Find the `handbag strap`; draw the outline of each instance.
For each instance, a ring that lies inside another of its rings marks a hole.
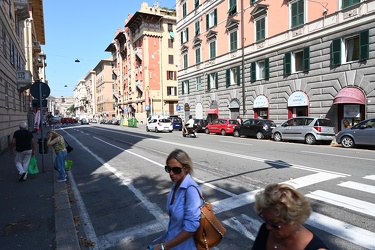
[[[68,142],[64,139],[65,143],[69,146],[70,146]]]
[[[192,186],[196,189],[200,197],[203,201],[203,203],[206,203],[206,200],[205,199],[199,190],[195,185],[189,185],[186,189],[186,193],[188,189],[188,188]],[[186,202],[186,194],[185,196],[185,204]]]

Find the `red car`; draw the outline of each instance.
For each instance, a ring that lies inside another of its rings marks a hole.
[[[223,118],[219,118],[211,122],[207,125],[205,130],[206,134],[214,133],[224,135],[229,134],[233,134],[234,129],[237,124],[237,120],[235,119]]]

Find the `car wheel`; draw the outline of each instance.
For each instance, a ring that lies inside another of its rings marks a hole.
[[[236,130],[233,132],[233,136],[236,137],[240,137],[240,134],[238,130]]]
[[[256,138],[259,139],[263,139],[264,138],[264,134],[260,131],[259,130],[256,134]]]
[[[171,133],[174,131],[172,130],[168,131]]]
[[[226,131],[225,130],[221,130],[221,135],[225,136],[226,135]]]
[[[206,128],[205,131],[206,134],[210,134],[210,132],[208,128]]]
[[[150,131],[148,127],[146,125],[146,132],[149,132]]]
[[[309,134],[305,136],[305,141],[307,144],[312,145],[316,143],[316,139],[314,135],[310,134]]]
[[[282,137],[280,133],[276,132],[273,137],[275,141],[279,142],[282,141]]]
[[[159,132],[156,126],[155,128],[155,132],[158,133]]]
[[[353,139],[349,136],[345,136],[341,139],[341,143],[342,147],[346,148],[350,148],[354,147],[355,143]]]

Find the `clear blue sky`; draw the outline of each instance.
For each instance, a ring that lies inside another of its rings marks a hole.
[[[146,0],[111,0],[107,1],[99,0],[67,0],[63,1],[47,0],[43,0],[44,14],[44,19],[46,43],[42,48],[47,57],[46,75],[51,91],[51,96],[59,97],[62,96],[73,96],[73,90],[78,81],[86,76],[87,72],[96,66],[100,60],[112,56],[109,52],[104,51],[112,41],[118,28],[124,29],[124,20],[128,18],[128,14],[133,14],[140,9],[142,2],[147,2],[151,6],[158,1]],[[176,0],[158,0],[161,6],[175,9]],[[80,60],[80,64],[75,62],[76,58]]]

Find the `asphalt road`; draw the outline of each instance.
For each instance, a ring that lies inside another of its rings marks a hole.
[[[75,149],[68,157],[73,160],[73,167],[69,179],[75,202],[75,213],[80,222],[80,237],[91,243],[95,243],[92,249],[143,249],[165,231],[168,220],[165,210],[165,204],[171,183],[168,174],[164,172],[165,159],[173,149],[180,148],[188,152],[194,161],[195,169],[194,177],[201,186],[206,199],[213,203],[216,214],[228,230],[224,239],[216,249],[250,249],[261,223],[253,209],[253,196],[268,184],[285,182],[290,183],[312,199],[314,213],[306,223],[307,227],[322,238],[331,249],[375,249],[375,205],[374,201],[375,187],[375,151],[364,149],[347,149],[325,145],[308,145],[301,143],[289,143],[228,136],[199,134],[197,138],[183,138],[181,132],[165,133],[146,132],[144,128],[132,128],[109,125],[89,125],[63,128],[65,137]]]

